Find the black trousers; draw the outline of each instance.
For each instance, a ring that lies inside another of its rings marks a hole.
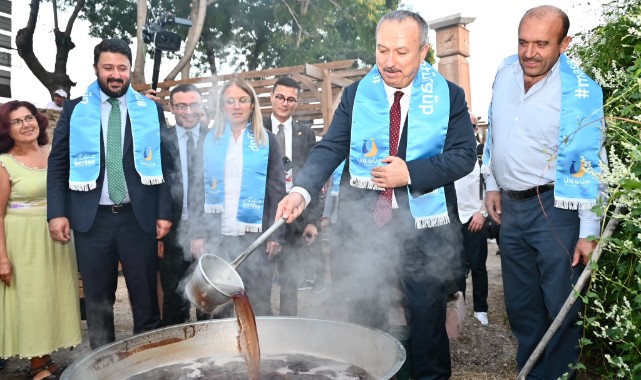
[[[487,300],[488,294],[488,277],[486,263],[488,254],[487,229],[485,225],[479,232],[469,232],[469,227],[470,221],[462,225],[463,241],[464,274],[459,278],[459,288],[465,296],[466,288],[466,278],[468,273],[471,273],[472,278],[473,310],[476,312],[488,312],[488,306]]]
[[[162,326],[167,326],[184,323],[190,321],[190,312],[191,304],[184,295],[184,279],[193,260],[184,260],[183,249],[178,242],[174,227],[164,240],[164,257],[159,260],[159,266],[158,266],[163,293]]]
[[[131,209],[115,214],[99,208],[92,229],[83,233],[74,231],[76,254],[84,288],[88,333],[91,348],[94,349],[115,341],[114,308],[118,279],[118,263],[121,263],[132,309],[134,334],[155,329],[160,326],[160,316],[157,295],[157,242],[154,234],[145,233],[140,227]]]

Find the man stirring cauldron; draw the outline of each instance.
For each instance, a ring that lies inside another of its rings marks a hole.
[[[445,326],[448,290],[455,272],[461,264],[461,227],[457,217],[454,181],[470,173],[476,162],[475,141],[463,90],[445,79],[424,61],[428,51],[428,25],[420,15],[406,10],[397,10],[382,17],[377,26],[376,65],[366,77],[346,88],[327,133],[311,152],[291,191],[279,204],[277,218],[283,217],[290,223],[297,218],[342,161],[347,159],[342,179],[336,239],[341,239],[341,257],[348,273],[349,321],[384,330],[388,328],[388,314],[393,284],[400,282],[404,290],[406,315],[410,331],[410,356],[412,379],[448,379],[451,373],[449,342]]]

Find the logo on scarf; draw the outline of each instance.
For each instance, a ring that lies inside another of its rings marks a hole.
[[[143,156],[146,161],[151,161],[153,158],[153,152],[151,147],[148,147],[144,149],[144,151]]]
[[[211,186],[212,187],[210,188],[215,190],[217,187],[217,180],[214,178],[212,178]]]
[[[579,162],[579,167],[578,171],[575,167],[575,165],[576,161],[572,161],[572,163],[570,169],[570,173],[573,177],[578,178],[580,178],[584,176],[586,172],[586,169],[587,163]]]
[[[362,153],[367,157],[373,157],[378,153],[378,149],[374,138],[371,138],[371,144],[369,148],[368,148],[367,144],[367,140],[363,140]]]

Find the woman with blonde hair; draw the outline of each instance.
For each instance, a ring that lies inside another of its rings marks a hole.
[[[285,177],[281,152],[275,136],[264,128],[257,95],[251,85],[241,78],[232,78],[221,87],[215,124],[207,136],[203,147],[205,195],[205,212],[213,215],[214,241],[215,253],[229,261],[234,259],[274,222],[278,203],[286,194]],[[283,234],[283,229],[271,237],[264,248],[259,248],[237,269],[244,283],[256,315],[272,315],[270,298],[273,272],[273,258],[280,253]]]
[[[46,191],[47,163],[50,150],[46,130],[49,121],[31,103],[23,101],[11,101],[0,106],[0,327],[0,359],[15,356],[30,359],[32,367],[28,378],[56,380],[64,369],[52,360],[50,354],[58,349],[76,346],[81,343],[78,272],[73,244],[56,242],[50,237],[46,216],[47,196]]]

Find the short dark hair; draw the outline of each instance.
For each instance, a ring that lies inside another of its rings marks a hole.
[[[170,92],[170,103],[174,104],[173,103],[173,97],[175,93],[180,92],[195,92],[202,96],[202,95],[199,88],[193,84],[189,83],[183,83],[173,88]]]
[[[105,52],[118,53],[125,55],[128,59],[131,66],[132,60],[132,53],[128,43],[121,39],[105,39],[95,46],[94,51],[94,66],[98,63],[101,53]]]
[[[47,132],[48,122],[48,118],[39,112],[37,108],[31,103],[26,101],[12,100],[0,106],[0,153],[7,153],[15,144],[14,140],[10,137],[9,132],[11,128],[9,117],[10,113],[21,107],[27,108],[36,119],[39,127],[39,135],[37,141],[40,146],[47,144],[49,140]]]
[[[278,85],[282,86],[296,89],[297,90],[297,94],[300,94],[300,86],[298,82],[299,81],[297,81],[291,77],[287,76],[282,76],[284,77],[279,77],[275,83],[273,89],[272,88],[272,93],[273,93]]]

